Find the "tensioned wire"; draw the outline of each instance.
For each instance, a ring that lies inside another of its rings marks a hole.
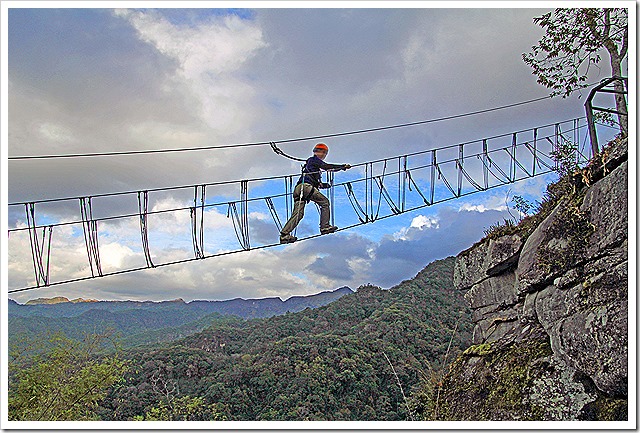
[[[353,135],[374,132],[420,125],[470,116],[519,106],[551,98],[551,96],[545,96],[529,100],[481,110],[442,117],[393,125],[335,133],[288,139],[269,141],[235,144],[217,145],[185,148],[138,150],[107,152],[85,153],[50,155],[16,156],[8,157],[8,161],[33,160],[57,159],[64,158],[78,158],[133,155],[184,152],[236,148],[270,145],[272,143],[281,144],[295,142]]]
[[[225,181],[214,183],[152,189],[141,191],[131,191],[101,194],[89,196],[91,199],[95,198],[131,194],[137,194],[141,192],[153,192],[183,189],[190,189],[203,186],[207,187],[232,184],[243,182],[277,180],[299,175],[300,174],[284,175],[244,180]],[[421,155],[437,151],[454,148],[463,145],[481,143],[481,139],[468,142],[450,145],[430,150],[389,157],[383,159],[355,164],[351,167],[364,166],[405,157]],[[69,221],[61,223],[40,225],[32,227],[25,227],[9,229],[8,233],[47,227],[55,227],[82,223],[84,221]],[[45,203],[84,199],[89,197],[84,196],[80,197],[71,197],[56,199],[51,199],[29,202],[10,203],[9,206],[30,205],[38,203]],[[127,214],[92,219],[96,222],[135,217],[139,217],[139,213]],[[185,207],[150,211],[145,214],[150,215],[189,210],[194,206]],[[257,197],[247,198],[246,202],[285,197],[287,193]],[[225,206],[235,200],[207,204],[198,207],[207,208]],[[335,187],[363,182],[367,179],[361,178],[332,185]],[[486,155],[498,153],[509,149],[513,146],[509,145],[504,147],[489,150]],[[412,167],[409,171],[415,171],[431,167],[433,163]],[[437,161],[437,166],[455,162],[458,158]],[[515,133],[509,133],[487,138],[486,140],[511,136]],[[403,170],[386,173],[383,177],[387,177],[403,173]],[[484,152],[466,155],[464,159],[482,156]],[[517,132],[518,133],[552,126],[556,124],[552,124]],[[550,135],[537,137],[539,141],[553,137],[555,133]],[[537,150],[538,155],[551,159],[551,156]],[[567,123],[576,119],[572,119],[559,123]],[[578,129],[587,127],[585,125],[581,125]]]
[[[571,119],[517,131],[469,141],[411,153],[383,158],[349,165],[353,168],[378,163],[404,156],[408,157],[427,154],[434,151],[441,151],[456,148],[461,145],[467,145],[481,142],[483,140],[492,140],[506,137],[538,129],[546,128],[560,124],[571,122],[577,119],[582,120],[585,116]],[[193,188],[196,185],[183,185],[181,186],[176,186],[124,191],[112,193],[105,193],[89,195],[58,198],[36,200],[30,201],[9,203],[8,206],[16,206],[30,204],[46,203],[62,201],[77,200],[87,197],[96,198],[100,198],[131,194],[135,194],[140,191],[155,192],[171,191],[176,190]],[[242,182],[243,181],[256,182],[288,178],[290,176],[299,176],[300,172],[290,174],[246,179],[221,181],[201,184],[197,186],[203,185],[207,187],[228,185]],[[548,138],[552,137],[553,135],[548,136]],[[584,128],[584,125],[579,128]],[[543,139],[544,137],[538,137]]]

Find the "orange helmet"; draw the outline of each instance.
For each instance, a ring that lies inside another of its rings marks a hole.
[[[316,144],[313,150],[314,153],[317,150],[323,150],[327,152],[328,154],[329,149],[327,145],[323,143],[320,143]]]

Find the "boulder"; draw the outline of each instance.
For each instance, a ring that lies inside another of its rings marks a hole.
[[[589,376],[600,390],[612,396],[626,396],[628,376],[627,365],[628,350],[627,263],[623,263],[608,272],[593,276],[583,283],[566,290],[559,290],[554,286],[550,286],[538,293],[535,302],[535,311],[539,321],[549,335],[553,352],[574,367]]]
[[[540,373],[534,380],[525,399],[531,405],[544,408],[544,419],[552,421],[576,420],[581,419],[585,406],[597,400],[597,394],[586,389],[584,384],[576,379],[579,374],[576,369],[565,363],[562,358],[552,356],[538,360],[543,367]]]
[[[467,290],[464,296],[472,310],[474,325],[473,344],[453,364],[442,389],[443,410],[439,419],[470,420],[626,420],[628,416],[628,161],[626,140],[617,140],[567,183],[560,184],[555,194],[565,188],[565,194],[547,216],[543,218],[524,240],[518,234],[482,241],[457,257],[454,269],[454,284],[458,290]]]
[[[469,290],[473,285],[482,281],[487,278],[485,263],[489,246],[489,242],[483,242],[469,250],[456,257],[456,261],[454,266],[453,281],[455,287],[459,290]]]
[[[485,273],[489,276],[499,275],[513,268],[517,265],[521,249],[523,245],[522,239],[520,235],[514,234],[515,235],[503,236],[497,239],[493,239],[489,242],[486,261],[485,265],[486,269]]]
[[[624,163],[607,176],[592,186],[586,193],[580,210],[589,213],[589,218],[596,231],[591,236],[587,251],[587,259],[603,254],[603,251],[621,244],[628,236],[628,202],[627,198],[628,190],[628,161]],[[612,207],[611,203],[617,204]]]
[[[469,291],[464,296],[472,309],[493,305],[495,306],[516,304],[518,300],[517,286],[515,274],[511,272],[502,275],[487,279],[473,285]]]
[[[551,272],[546,262],[541,262],[540,257],[543,256],[543,249],[557,252],[555,259],[562,262],[562,256],[560,252],[568,247],[568,242],[560,236],[554,235],[559,231],[554,228],[561,224],[561,215],[568,204],[564,201],[557,205],[548,217],[533,231],[524,244],[521,252],[517,268],[515,272],[518,280],[518,289],[520,293],[527,293],[536,291],[537,289],[545,286],[559,274]]]
[[[456,262],[454,269],[454,284],[458,290],[467,290],[490,277],[498,275],[510,270],[516,266],[522,245],[522,239],[519,234],[505,236],[495,239],[491,239],[458,256]]]

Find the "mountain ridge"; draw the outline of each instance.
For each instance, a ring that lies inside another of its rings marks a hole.
[[[147,300],[143,301],[129,300],[98,300],[78,298],[70,301],[67,297],[39,298],[21,304],[9,298],[9,316],[19,316],[26,317],[36,315],[44,317],[71,317],[79,315],[92,309],[102,309],[110,311],[119,311],[136,308],[172,307],[177,305],[191,307],[199,307],[210,312],[220,312],[216,310],[225,310],[225,314],[232,314],[245,318],[267,317],[274,314],[284,314],[291,305],[297,308],[307,305],[311,308],[324,304],[327,300],[353,293],[352,289],[347,286],[343,286],[334,290],[327,290],[309,295],[296,295],[283,300],[279,297],[251,298],[246,299],[241,297],[224,300],[194,300],[187,302],[180,298],[169,300],[155,301]],[[261,305],[277,306],[275,312],[260,312]],[[237,315],[233,313],[234,308],[225,308],[229,306],[235,306],[241,309]]]
[[[12,331],[10,335],[10,344],[20,344],[21,339],[38,338],[44,329],[48,332],[61,332],[69,338],[82,338],[85,332],[103,332],[114,331],[120,333],[128,346],[166,341],[176,338],[181,338],[204,329],[212,323],[225,317],[236,317],[240,320],[265,318],[322,306],[355,292],[345,286],[332,291],[325,291],[312,295],[291,297],[284,301],[278,297],[251,299],[238,298],[224,301],[192,301],[187,303],[180,299],[169,301],[129,301],[65,302],[48,303],[41,298],[41,303],[22,305],[10,299],[8,311],[9,326]],[[55,301],[61,301],[60,297],[55,297]]]
[[[246,301],[266,300],[267,299],[272,300],[279,299],[284,303],[292,299],[308,298],[314,296],[330,293],[348,291],[352,293],[354,291],[347,286],[343,286],[333,290],[326,290],[316,293],[308,295],[293,295],[284,300],[279,296],[274,296],[259,298],[246,298],[238,297],[229,299],[219,300],[195,299],[191,301],[185,301],[181,298],[177,298],[169,300],[162,300],[158,301],[148,300],[140,301],[128,299],[114,300],[110,300],[86,299],[81,297],[72,299],[62,296],[47,298],[42,297],[29,300],[23,304],[10,298],[9,301],[18,305],[53,305],[63,303],[93,303],[98,302],[121,303],[140,303],[145,304],[180,303],[189,304],[195,302],[225,302],[241,300]]]

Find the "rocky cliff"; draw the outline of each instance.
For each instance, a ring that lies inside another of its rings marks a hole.
[[[627,420],[628,345],[628,192],[627,139],[614,141],[584,169],[564,178],[554,186],[544,212],[525,220],[517,227],[492,235],[456,257],[454,284],[463,292],[473,312],[474,329],[473,344],[454,363],[440,390],[437,418],[452,420]]]

